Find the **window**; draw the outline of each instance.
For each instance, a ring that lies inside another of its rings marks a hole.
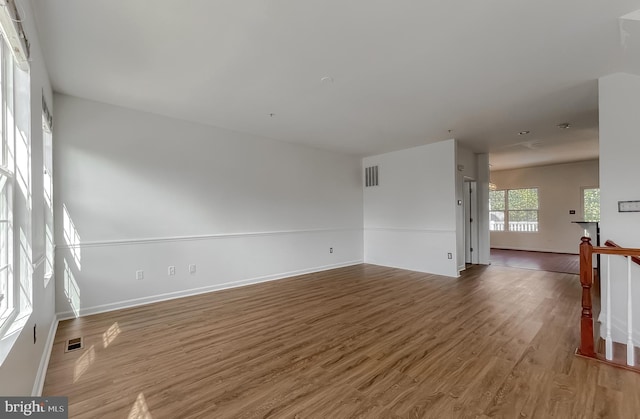
[[[14,333],[31,309],[32,294],[31,277],[32,272],[29,230],[27,226],[15,226],[14,221],[14,212],[17,207],[28,219],[31,209],[31,186],[30,109],[30,87],[29,72],[20,70],[16,64],[10,48],[4,38],[0,38],[0,228],[0,338],[7,332]]]
[[[600,188],[583,188],[583,220],[595,222],[600,221]]]
[[[506,201],[505,197],[506,191],[502,190],[495,190],[490,192],[490,203],[489,207],[490,213],[490,231],[504,231],[506,218],[505,216],[506,212]]]
[[[46,287],[52,278],[54,270],[54,249],[53,226],[53,184],[52,141],[51,118],[47,107],[43,99],[43,114],[42,118],[43,138],[43,187],[44,201],[45,251],[45,269],[44,278]]]
[[[11,225],[11,189],[12,179],[10,174],[5,171],[3,167],[0,173],[0,245],[1,249],[0,254],[0,328],[13,311],[13,285],[11,267],[12,230]]]
[[[7,61],[11,61],[8,49],[2,38],[0,38],[0,93],[1,97],[0,134],[1,139],[0,152],[0,328],[2,328],[15,313],[15,298],[12,267],[13,257],[13,250],[12,203],[15,165],[14,160],[14,146],[12,130],[8,129],[7,122],[11,120],[10,109],[8,109],[8,102],[10,98],[7,94]]]
[[[500,190],[490,191],[489,196],[490,231],[538,232],[538,188],[529,188],[527,189],[522,189]]]

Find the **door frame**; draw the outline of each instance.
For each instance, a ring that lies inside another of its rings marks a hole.
[[[463,219],[465,258],[465,263],[475,264],[479,264],[479,234],[478,211],[477,184],[475,179],[465,176],[463,183]]]

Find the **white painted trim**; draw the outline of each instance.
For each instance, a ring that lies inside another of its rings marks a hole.
[[[59,321],[60,320],[54,319],[51,324],[47,340],[44,346],[42,355],[36,377],[32,391],[32,396],[38,397],[42,395],[43,388],[50,359]]]
[[[317,272],[365,263],[362,260],[355,260],[337,264],[327,265],[306,269],[246,279],[238,281],[230,282],[203,287],[166,293],[152,296],[133,299],[91,307],[84,308],[80,308],[79,313],[79,317],[128,308],[195,295],[202,294],[227,289],[267,282],[294,276]],[[57,313],[58,321],[72,319],[76,317],[71,310],[66,312]]]
[[[618,343],[627,344],[627,334],[628,332],[626,322],[613,316],[611,318],[611,326],[613,341]],[[633,338],[634,346],[640,347],[640,330],[633,328]],[[597,321],[601,323],[606,322],[606,315],[602,312],[597,320]],[[600,329],[603,330],[604,328]]]
[[[36,262],[32,264],[33,271],[34,270],[35,270],[46,260],[45,255],[42,255]]]
[[[290,230],[274,231],[229,233],[198,235],[175,236],[148,238],[129,239],[96,241],[88,241],[77,245],[57,244],[55,249],[67,249],[93,247],[116,246],[157,243],[218,239],[229,238],[267,236],[295,234],[332,232],[355,231],[361,231],[361,228],[328,228],[324,229]]]
[[[426,233],[456,233],[456,230],[432,229],[427,229],[405,228],[391,228],[371,227],[367,227],[363,229],[366,231],[380,231],[403,232]]]

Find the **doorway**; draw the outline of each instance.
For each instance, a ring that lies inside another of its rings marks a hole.
[[[478,248],[479,242],[478,238],[479,232],[477,218],[478,211],[477,204],[477,183],[474,179],[465,177],[463,187],[464,222],[463,224],[464,228],[465,258],[465,264],[479,264],[479,257]]]

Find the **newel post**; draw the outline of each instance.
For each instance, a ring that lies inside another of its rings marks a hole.
[[[593,279],[592,257],[593,251],[590,237],[582,237],[580,247],[580,280],[582,288],[582,302],[581,325],[581,341],[578,353],[584,356],[591,357],[596,357],[594,349],[594,332],[592,307],[591,290]]]

